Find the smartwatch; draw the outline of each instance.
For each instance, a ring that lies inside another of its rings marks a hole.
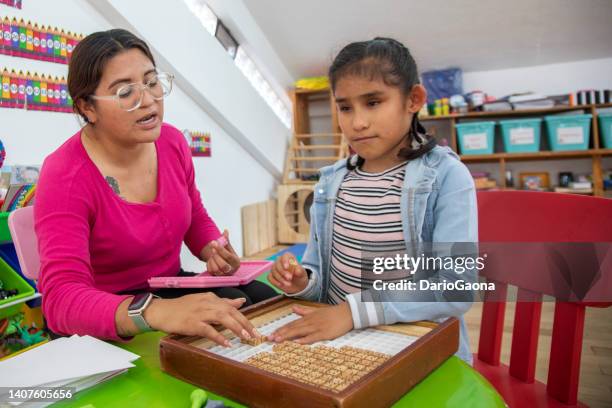
[[[151,302],[153,298],[160,298],[150,293],[142,293],[134,296],[133,300],[131,302],[128,307],[128,315],[141,332],[146,332],[154,330],[150,326],[146,321],[143,315],[145,310]]]

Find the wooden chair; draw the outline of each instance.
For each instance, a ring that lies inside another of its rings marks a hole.
[[[547,385],[534,380],[541,310],[542,292],[521,280],[520,285],[510,279],[503,282],[496,281],[498,293],[506,294],[507,284],[519,286],[517,297],[531,296],[534,301],[517,302],[516,306],[509,367],[499,363],[506,301],[484,301],[478,351],[474,361],[474,367],[494,385],[510,406],[549,407],[586,406],[577,400],[583,332],[586,307],[609,307],[612,303],[556,302],[555,307]],[[487,242],[612,242],[612,200],[594,197],[554,193],[518,191],[478,192],[479,239],[485,247]],[[490,281],[495,281],[486,267],[481,273]],[[603,270],[607,277],[598,281],[608,281],[612,270]]]

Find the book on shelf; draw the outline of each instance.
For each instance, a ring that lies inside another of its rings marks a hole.
[[[556,187],[555,186],[554,191],[559,193],[578,194],[593,194],[593,189],[589,187],[590,188],[580,188],[560,187]]]
[[[521,110],[540,109],[551,108],[555,105],[553,100],[546,98],[541,99],[524,101],[520,102],[516,102],[512,103],[513,110]]]
[[[513,104],[544,99],[546,99],[545,96],[538,93],[530,92],[526,92],[522,93],[518,93],[512,94],[502,98],[501,99],[509,102]]]
[[[501,100],[490,102],[483,104],[483,111],[488,112],[497,112],[512,111],[513,109],[512,104],[506,101]]]

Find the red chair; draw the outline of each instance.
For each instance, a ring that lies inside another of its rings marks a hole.
[[[496,281],[498,292],[503,294],[502,301],[487,301],[486,296],[483,308],[478,352],[474,360],[474,367],[493,384],[511,407],[549,407],[586,406],[577,400],[585,311],[585,306],[608,307],[611,303],[556,302],[555,307],[547,385],[534,380],[541,310],[542,292],[537,291],[542,287],[534,287],[523,279],[518,283],[510,279],[503,282]],[[554,193],[518,191],[478,192],[479,239],[485,247],[487,242],[612,242],[612,200],[593,197]],[[518,287],[518,297],[535,301],[517,302],[516,306],[509,367],[500,363],[501,344],[503,332],[507,283]],[[607,269],[599,283],[608,281],[612,270]],[[481,273],[491,282],[496,278],[488,275],[486,266]]]

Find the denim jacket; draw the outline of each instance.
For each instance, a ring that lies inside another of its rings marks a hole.
[[[416,246],[419,242],[446,243],[463,242],[474,243],[478,242],[477,207],[474,183],[468,170],[451,149],[438,146],[423,156],[407,163],[400,202],[403,233],[407,248]],[[328,303],[334,209],[339,188],[347,172],[346,160],[341,160],[333,165],[322,168],[320,180],[314,189],[314,199],[310,210],[311,224],[309,241],[302,259],[303,266],[311,271],[309,284],[304,290],[293,295],[305,299]],[[471,306],[471,301],[448,302],[442,296],[442,291],[421,291],[414,300],[410,299],[413,293],[402,292],[402,301],[362,302],[366,297],[360,292],[345,296],[351,308],[355,328],[369,326],[357,317],[369,313],[377,314],[376,324],[389,324],[422,320],[442,321],[451,316],[457,317],[460,323],[460,345],[457,355],[468,363],[472,362],[465,322],[462,316]],[[441,278],[448,281],[464,280],[472,282],[477,280],[475,269],[459,275],[452,270],[440,272]]]

